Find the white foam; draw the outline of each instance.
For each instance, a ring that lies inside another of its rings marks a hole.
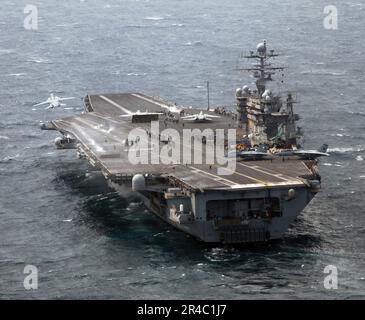
[[[12,73],[8,75],[11,76],[18,77],[27,75],[27,73]]]
[[[48,59],[38,58],[31,58],[27,60],[28,62],[41,63],[48,63],[49,61]]]
[[[11,139],[10,138],[6,136],[0,136],[0,139],[7,140]]]
[[[364,149],[349,147],[342,147],[337,148],[329,148],[327,151],[330,153],[334,152],[335,153],[340,153],[355,152],[359,152],[363,150]]]
[[[324,166],[331,166],[340,167],[343,166],[339,163],[323,163]]]
[[[150,17],[145,17],[144,20],[158,21],[163,20],[164,20],[164,17],[154,16],[148,16]]]
[[[358,161],[363,161],[364,159],[362,156],[358,155],[358,157],[357,155],[355,159]]]
[[[17,154],[14,156],[7,156],[0,161],[4,162],[8,162],[15,159],[16,157],[17,159],[20,155],[21,154]]]

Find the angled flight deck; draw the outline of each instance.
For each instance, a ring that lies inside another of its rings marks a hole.
[[[101,169],[106,177],[114,181],[131,178],[136,174],[146,174],[170,177],[195,189],[238,189],[283,186],[299,186],[305,183],[300,177],[312,174],[303,161],[297,159],[288,161],[283,165],[281,158],[269,160],[251,161],[237,161],[235,173],[228,175],[217,175],[217,165],[172,164],[168,165],[160,164],[143,164],[131,165],[128,159],[128,150],[124,143],[130,131],[135,128],[139,128],[148,132],[151,123],[132,123],[130,119],[123,116],[142,111],[166,113],[171,105],[159,99],[136,93],[126,93],[124,94],[105,94],[86,96],[85,103],[87,113],[58,120],[52,122],[53,126],[62,133],[71,135],[77,140],[90,163]],[[175,122],[167,121],[164,115],[160,117],[160,130],[167,128],[174,128],[180,132],[184,129],[189,129],[197,128],[203,130],[207,128],[216,129],[227,129],[235,126],[235,117],[229,113],[208,123],[196,123],[179,120]],[[200,111],[188,109],[184,112],[193,114]]]

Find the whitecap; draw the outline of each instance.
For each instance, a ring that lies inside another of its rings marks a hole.
[[[342,76],[346,74],[346,72],[344,71],[337,71],[319,70],[309,70],[305,71],[302,71],[301,74],[306,75],[320,75],[337,76]]]
[[[8,54],[13,53],[16,51],[12,49],[0,49],[0,54]]]
[[[14,156],[7,156],[1,160],[0,161],[1,162],[9,162],[19,157],[21,155],[17,154]]]
[[[0,136],[0,139],[7,140],[11,139],[10,138],[6,136]]]
[[[337,162],[335,163],[323,163],[324,166],[330,166],[341,167],[342,165],[342,164]]]
[[[126,75],[131,76],[143,76],[147,74],[145,73],[140,73],[142,74],[134,73],[129,73]]]
[[[8,74],[8,76],[18,77],[27,75],[27,73],[10,73],[12,74]]]
[[[164,17],[154,16],[148,16],[150,17],[145,17],[144,20],[157,21],[164,20]]]
[[[355,159],[358,161],[362,161],[365,159],[360,155],[358,155],[358,157],[357,155]]]
[[[330,153],[342,153],[355,152],[359,152],[363,150],[359,148],[356,149],[352,147],[338,147],[336,148],[329,148],[327,151]]]
[[[27,60],[28,62],[41,63],[47,63],[51,62],[47,59],[39,58],[31,58]]]

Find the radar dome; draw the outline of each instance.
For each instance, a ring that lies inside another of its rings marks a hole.
[[[61,143],[62,139],[61,137],[56,137],[54,141],[55,144],[57,145]]]
[[[242,87],[243,92],[248,93],[249,92],[249,88],[246,84],[244,87],[243,85],[243,89]]]
[[[237,88],[236,91],[236,96],[238,97],[242,95],[242,89],[241,88]]]
[[[261,54],[265,54],[266,52],[266,42],[263,42],[258,44],[256,50],[257,48],[257,52]]]
[[[272,94],[271,90],[267,89],[266,89],[262,95],[262,98],[265,98],[272,95]]]
[[[135,191],[140,191],[144,190],[146,186],[146,182],[144,176],[141,174],[137,174],[133,176],[132,181],[132,190]]]

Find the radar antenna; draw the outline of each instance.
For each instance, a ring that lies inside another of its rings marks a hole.
[[[257,45],[256,52],[250,51],[248,55],[244,55],[243,57],[249,59],[256,59],[257,63],[252,65],[254,66],[250,68],[240,68],[237,70],[243,71],[247,71],[252,72],[254,77],[257,79],[255,83],[260,96],[265,92],[266,88],[266,81],[272,81],[272,75],[274,75],[276,70],[284,70],[284,67],[273,67],[269,61],[271,58],[279,56],[274,50],[267,50],[266,41],[265,40]]]

